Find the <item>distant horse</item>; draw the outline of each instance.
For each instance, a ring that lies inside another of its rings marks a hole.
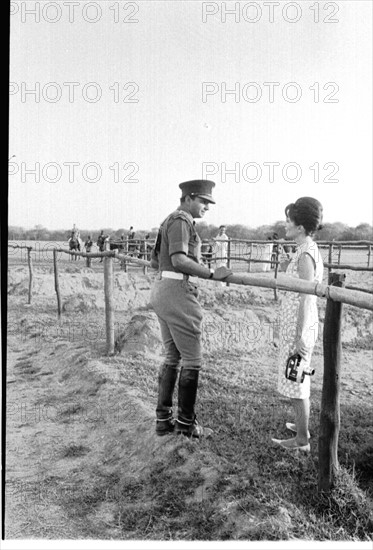
[[[80,241],[78,237],[74,236],[72,236],[69,240],[69,250],[72,251],[79,251],[81,250]],[[78,258],[78,256],[76,255],[71,255],[70,258],[71,259],[76,261]]]

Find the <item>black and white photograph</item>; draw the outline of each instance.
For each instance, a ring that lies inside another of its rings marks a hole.
[[[9,2],[9,93],[7,219],[3,218],[2,385],[2,549],[7,550],[46,548],[118,548],[372,549],[373,535],[373,221],[372,145],[372,2],[368,0],[309,1],[95,0],[17,0]]]

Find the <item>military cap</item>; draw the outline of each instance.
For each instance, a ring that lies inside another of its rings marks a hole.
[[[188,181],[178,184],[182,191],[182,198],[188,195],[192,197],[197,196],[205,199],[214,204],[216,204],[212,196],[212,189],[215,185],[215,182],[208,180],[192,180]]]

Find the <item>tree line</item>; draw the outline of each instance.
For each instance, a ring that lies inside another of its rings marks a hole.
[[[322,229],[317,232],[316,240],[323,241],[328,241],[332,240],[341,241],[368,240],[373,240],[373,226],[367,223],[362,223],[354,227],[348,225],[340,222],[325,223]],[[241,224],[226,224],[226,232],[229,238],[251,240],[266,240],[271,237],[276,233],[279,239],[285,238],[285,229],[283,220],[270,225],[263,225],[256,228],[251,228]],[[45,227],[41,225],[35,225],[33,229],[28,229],[18,226],[9,226],[8,231],[8,240],[30,240],[56,242],[61,241],[67,241],[71,233],[70,229],[49,230]],[[89,234],[95,243],[101,229],[103,230],[105,234],[119,240],[123,234],[126,238],[128,234],[128,229],[120,228],[116,230],[110,228],[101,228],[99,229],[80,229],[81,238],[85,239]],[[219,230],[218,226],[201,221],[198,225],[198,233],[202,239],[211,239],[217,236]],[[147,235],[153,240],[156,236],[158,228],[153,228],[150,230],[136,230],[135,239],[142,239]]]

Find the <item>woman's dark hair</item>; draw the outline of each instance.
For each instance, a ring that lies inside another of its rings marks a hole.
[[[306,235],[310,235],[316,231],[322,229],[323,208],[321,204],[318,200],[311,197],[301,197],[294,203],[289,204],[285,209],[286,216],[297,225],[301,225],[305,228]]]

